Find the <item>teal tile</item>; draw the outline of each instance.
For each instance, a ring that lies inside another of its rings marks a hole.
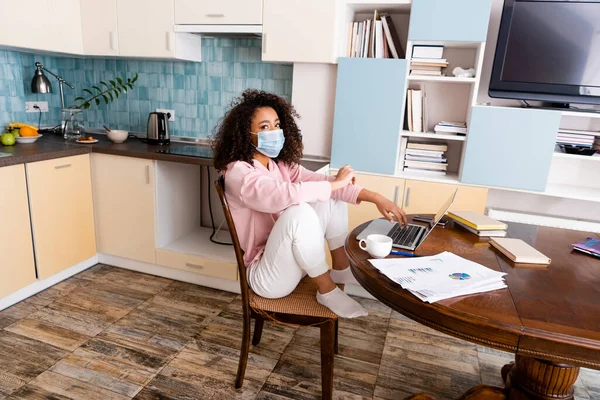
[[[235,52],[233,47],[221,47],[221,60],[225,62],[233,62],[234,60],[234,54]]]
[[[173,73],[176,74],[183,74],[185,73],[184,62],[180,61],[175,61],[177,62],[173,62]]]
[[[213,91],[219,91],[223,88],[221,86],[222,82],[222,78],[220,77],[216,77],[210,76],[208,79],[208,90]]]
[[[236,78],[230,77],[226,77],[222,78],[222,90],[225,92],[232,92],[235,90],[234,87],[234,79]]]
[[[176,89],[172,92],[174,93],[173,97],[173,101],[176,103],[184,103],[185,101],[185,90],[183,89]]]
[[[185,90],[185,103],[188,104],[196,104],[197,100],[196,95],[196,91],[194,90]]]
[[[192,76],[185,76],[184,89],[189,90],[196,90],[197,88],[197,76]]]
[[[200,105],[204,105],[208,104],[208,90],[204,90],[202,91],[197,91],[197,103]]]
[[[185,75],[181,74],[176,74],[172,77],[174,77],[174,89],[184,89],[185,85]]]
[[[184,71],[185,75],[195,75],[196,73],[196,63],[192,62],[186,62],[184,65]]]
[[[138,96],[140,100],[147,100],[149,99],[148,88],[140,85],[138,84],[137,90],[138,92]]]
[[[208,105],[210,106],[221,105],[221,92],[219,91],[211,91],[209,92],[208,93]]]

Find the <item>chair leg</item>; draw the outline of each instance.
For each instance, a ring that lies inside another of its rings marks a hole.
[[[334,353],[335,331],[335,323],[332,321],[320,325],[321,353],[321,363],[322,385],[322,400],[331,400],[333,392]]]
[[[334,348],[334,354],[337,355],[338,353],[338,325],[339,319],[336,319],[335,321],[335,325],[334,330],[335,328]]]
[[[237,374],[235,383],[235,387],[239,388],[242,386],[245,374],[247,364],[250,345],[250,329],[251,319],[249,315],[244,317],[243,324],[242,341],[239,361]]]
[[[257,346],[260,342],[263,328],[264,320],[261,318],[256,318],[255,320],[255,324],[253,336],[252,341],[252,345]]]

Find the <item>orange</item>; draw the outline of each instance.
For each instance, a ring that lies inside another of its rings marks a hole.
[[[38,136],[38,132],[37,130],[27,126],[24,126],[20,128],[20,135],[23,137],[31,137]]]

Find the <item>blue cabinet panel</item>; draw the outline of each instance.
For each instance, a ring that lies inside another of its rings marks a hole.
[[[411,11],[408,39],[412,41],[451,41],[482,42],[486,41],[491,7],[491,0],[413,0]]]
[[[405,81],[407,61],[402,59],[383,59],[339,58],[338,69],[331,158],[331,166],[336,169],[348,163],[358,171],[389,174],[395,173],[401,129],[403,120],[402,105],[406,89]]]
[[[461,179],[464,183],[529,190],[544,191],[546,184],[561,116],[560,112],[554,111],[480,106],[482,107],[473,107],[467,139]]]

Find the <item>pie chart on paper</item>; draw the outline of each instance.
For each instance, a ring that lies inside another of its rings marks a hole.
[[[453,273],[449,275],[450,278],[456,280],[467,280],[471,278],[471,277],[469,274],[465,273]]]

